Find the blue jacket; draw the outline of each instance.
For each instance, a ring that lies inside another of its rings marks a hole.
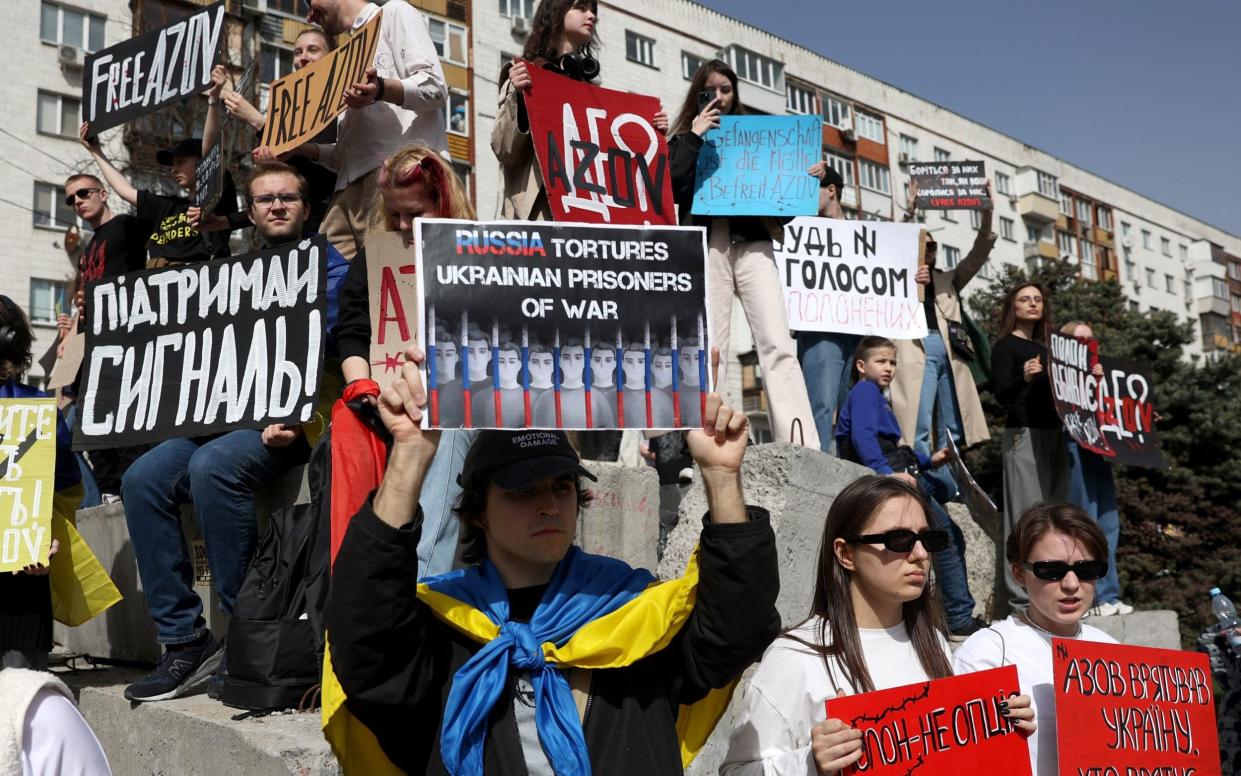
[[[79,484],[81,480],[81,473],[71,448],[72,435],[70,430],[65,424],[58,409],[57,418],[57,443],[54,488],[58,491]],[[49,394],[29,385],[11,379],[0,384],[0,399],[50,398]]]
[[[861,463],[880,474],[893,474],[895,470],[889,465],[885,451],[895,449],[899,446],[901,431],[893,411],[877,384],[867,379],[861,379],[851,390],[840,412],[835,431],[836,440],[848,439]],[[914,451],[921,466],[929,468],[930,462],[928,457]]]

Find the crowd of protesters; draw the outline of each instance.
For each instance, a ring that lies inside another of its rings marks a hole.
[[[265,116],[228,86],[222,66],[212,74],[204,136],[181,139],[155,156],[185,197],[139,189],[111,164],[85,123],[80,138],[99,174],[77,173],[65,181],[66,200],[94,233],[80,253],[77,286],[133,271],[227,257],[231,232],[252,227],[257,245],[273,248],[318,231],[328,239],[328,347],[320,406],[311,422],[72,455],[63,427],[56,490],[93,482],[102,502],[122,501],[148,608],[164,651],[154,671],[125,689],[132,702],[168,700],[204,687],[218,699],[228,678],[227,642],[208,630],[180,523],[181,506],[192,504],[221,610],[230,614],[256,549],[255,494],[332,442],[336,400],[383,449],[369,493],[353,482],[324,612],[332,647],[326,667],[344,695],[337,712],[367,726],[379,748],[344,744],[348,726],[327,726],[329,739],[358,762],[381,756],[409,773],[507,772],[504,762],[523,763],[527,773],[607,772],[620,762],[633,772],[674,773],[703,741],[701,724],[687,733],[677,715],[715,719],[744,668],[762,659],[742,693],[723,773],[835,774],[860,758],[860,733],[825,715],[824,699],[1016,662],[1025,688],[1049,685],[1051,636],[1110,640],[1079,621],[1085,616],[1127,613],[1114,568],[1119,519],[1108,463],[1069,441],[1053,406],[1047,373],[1052,300],[1038,284],[1018,285],[1003,300],[991,364],[996,397],[1004,408],[1002,510],[1005,594],[1014,614],[994,625],[979,617],[966,578],[963,533],[944,505],[960,496],[947,467],[949,442],[963,450],[990,438],[965,336],[962,294],[995,245],[990,209],[983,211],[973,249],[958,265],[941,269],[931,240],[918,270],[928,334],[913,340],[790,331],[772,249],[786,219],[691,214],[697,156],[721,116],[746,113],[737,75],[716,59],[700,66],[672,123],[661,109],[650,122],[668,137],[669,169],[681,224],[706,228],[713,377],[725,374],[734,296],[753,333],[774,435],[862,464],[877,472],[850,483],[828,509],[809,619],[783,630],[774,606],[779,580],[773,530],[763,508],[745,503],[741,471],[750,431],[746,416],[712,391],[691,432],[649,433],[642,450],[661,473],[661,549],[690,477],[701,477],[708,503],[697,554],[685,577],[654,586],[651,574],[573,547],[576,525],[591,496],[578,448],[610,443],[548,431],[423,431],[422,351],[410,348],[398,379],[383,391],[371,379],[367,234],[397,231],[408,245],[419,217],[474,218],[474,211],[447,157],[444,77],[424,16],[407,2],[383,5],[376,65],[345,94],[348,107],[332,129],[280,159],[258,147],[239,207],[230,182],[211,213],[192,207],[197,162],[219,141],[223,111],[260,130]],[[552,218],[523,100],[535,66],[588,82],[600,73],[593,53],[600,10],[593,0],[541,0],[521,60],[503,66],[491,145],[504,179],[503,218],[540,221]],[[0,652],[6,668],[44,669],[52,637],[44,567],[0,577]],[[306,0],[313,28],[298,35],[293,67],[307,67],[382,9],[363,0]],[[30,329],[20,308],[0,297],[0,397],[29,397]],[[1029,739],[1034,772],[1055,773],[1055,706],[1039,694],[1011,698],[1003,711]],[[805,172],[820,179],[820,215],[844,219],[842,176],[822,161]],[[28,681],[20,713],[50,715],[63,700],[61,687]],[[1090,338],[1088,323],[1065,322],[1064,333]],[[77,382],[61,392],[70,425]],[[112,211],[113,195],[133,207],[129,215]],[[88,300],[78,291],[73,308],[83,317]]]

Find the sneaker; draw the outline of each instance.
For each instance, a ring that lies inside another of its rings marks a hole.
[[[122,498],[120,494],[104,493],[101,496],[101,503],[106,505],[121,502]]]
[[[153,672],[144,678],[126,688],[124,695],[127,700],[141,702],[168,700],[183,696],[199,688],[204,681],[215,672],[221,661],[223,643],[215,640],[208,631],[200,644],[193,644],[167,649]]]
[[[1100,603],[1088,610],[1086,616],[1106,617],[1118,615],[1125,615],[1133,613],[1135,608],[1119,600],[1111,603]]]
[[[210,699],[218,701],[222,699],[224,691],[224,686],[228,675],[227,666],[227,658],[224,650],[222,649],[219,664],[216,670],[207,683],[207,695]]]
[[[978,617],[973,617],[968,624],[955,628],[950,628],[949,635],[949,641],[954,642],[960,642],[964,641],[970,636],[982,629],[989,627],[990,623]]]

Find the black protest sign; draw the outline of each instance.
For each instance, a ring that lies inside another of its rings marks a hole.
[[[1102,430],[1100,422],[1100,402],[1101,378],[1094,374],[1095,365],[1100,365],[1097,341],[1072,337],[1053,332],[1049,337],[1050,375],[1054,403],[1067,431],[1078,445],[1099,455],[1110,457],[1115,456]]]
[[[655,226],[642,228],[545,222],[479,222],[419,219],[416,230],[419,288],[420,338],[428,352],[428,385],[432,398],[432,423],[443,427],[678,428],[698,425],[706,392],[706,321],[705,231],[700,228]]]
[[[910,163],[907,171],[917,188],[916,207],[920,209],[938,209],[942,210],[965,209],[985,209],[991,207],[991,200],[987,193],[986,186],[987,181],[984,162],[972,162]]]
[[[132,120],[182,98],[202,92],[211,85],[211,70],[221,59],[221,41],[225,12],[223,3],[215,3],[167,26],[135,37],[90,55],[85,60],[82,103],[84,120],[90,122],[92,135]]]
[[[213,210],[220,200],[223,187],[223,171],[222,142],[216,142],[208,152],[201,159],[195,170],[195,190],[193,198],[193,206],[201,208],[205,215]]]
[[[87,284],[89,318],[74,448],[95,449],[159,442],[170,437],[195,437],[281,422],[298,424],[314,417],[323,354],[326,307],[326,239],[319,235],[301,242],[233,258],[128,274]]]

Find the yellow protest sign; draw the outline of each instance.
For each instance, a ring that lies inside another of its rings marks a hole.
[[[381,12],[352,34],[347,42],[330,54],[308,66],[271,83],[268,101],[268,111],[260,144],[279,154],[297,147],[308,141],[332,123],[345,108],[344,95],[347,88],[365,79],[365,70],[373,65],[379,38]]]
[[[0,399],[0,572],[16,571],[34,563],[49,564],[56,453],[57,411],[55,399]]]

